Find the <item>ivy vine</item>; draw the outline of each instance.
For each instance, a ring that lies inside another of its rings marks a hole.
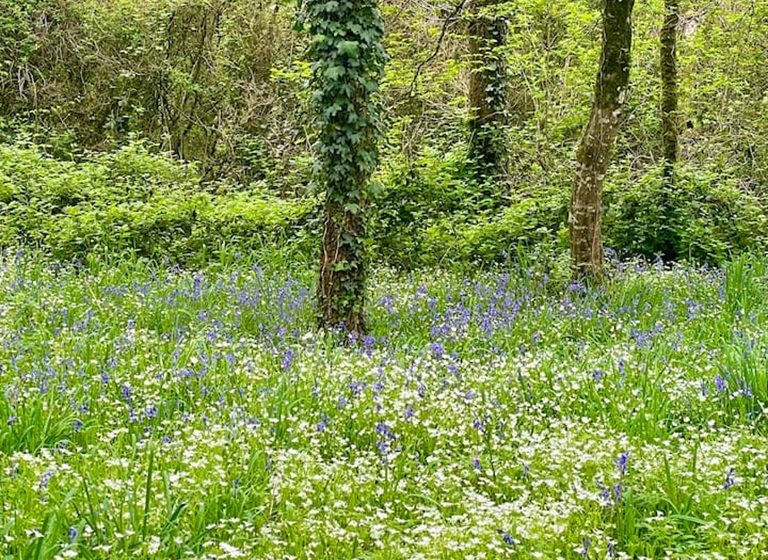
[[[365,300],[365,245],[366,233],[364,213],[370,199],[369,179],[378,161],[377,143],[381,134],[381,112],[377,94],[385,60],[385,53],[382,45],[383,27],[377,0],[303,0],[300,5],[299,24],[310,36],[309,57],[312,64],[313,105],[318,119],[316,179],[324,186],[326,199],[321,274],[318,290],[320,326],[337,326],[342,322],[349,331],[359,333],[364,330],[363,311]]]

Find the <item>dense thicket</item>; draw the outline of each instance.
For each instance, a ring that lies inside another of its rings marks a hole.
[[[67,164],[67,174],[94,160],[85,151],[109,152],[139,140],[195,164],[195,187],[202,191],[257,192],[282,200],[300,200],[317,217],[322,197],[310,187],[315,135],[309,104],[306,36],[294,30],[295,8],[281,3],[224,0],[7,0],[0,5],[0,116],[4,141],[25,144]],[[561,255],[567,248],[568,193],[574,179],[576,147],[588,118],[601,41],[600,7],[590,0],[496,2],[491,13],[509,27],[506,42],[492,48],[505,70],[507,124],[499,131],[509,149],[506,180],[479,185],[469,161],[471,76],[477,75],[477,61],[469,52],[472,10],[466,8],[446,25],[446,36],[437,50],[437,39],[453,7],[401,0],[382,4],[388,61],[382,83],[382,95],[388,126],[369,220],[373,254],[399,265],[498,260],[519,248]],[[633,71],[627,96],[626,118],[606,175],[603,202],[606,246],[652,257],[660,254],[716,261],[731,251],[765,246],[766,183],[768,179],[768,64],[768,5],[764,2],[680,2],[677,27],[679,155],[677,186],[671,195],[662,188],[661,91],[659,48],[665,11],[663,0],[637,4],[634,16]],[[21,190],[51,188],[50,181],[21,185],[7,167],[0,169],[0,182]],[[24,238],[20,230],[33,227],[22,221],[4,232],[5,240]],[[47,219],[58,223],[75,210],[66,204]],[[296,220],[318,236],[319,219]],[[67,244],[72,252],[91,243]]]

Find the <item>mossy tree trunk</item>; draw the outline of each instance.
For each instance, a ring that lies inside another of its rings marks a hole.
[[[632,36],[632,13],[635,0],[603,0],[603,30],[602,49],[591,114],[577,150],[577,167],[571,202],[570,216],[571,259],[575,276],[600,280],[603,273],[603,249],[601,223],[602,190],[606,173],[610,162],[614,143],[622,121],[629,80]]]
[[[678,86],[677,63],[677,30],[679,22],[679,0],[665,0],[665,14],[661,34],[660,70],[661,78],[661,128],[664,180],[671,185],[673,181],[673,175],[678,153]]]
[[[498,0],[473,0],[468,28],[471,65],[469,92],[469,159],[473,162],[478,179],[482,181],[503,176],[506,168],[507,150],[505,139],[505,127],[507,123],[508,80],[503,48],[506,44],[508,29],[507,22],[493,10]]]
[[[379,107],[376,97],[385,56],[382,45],[383,29],[377,0],[304,0],[301,23],[308,27],[312,39],[310,50],[314,84],[313,101],[318,114],[319,128],[317,153],[319,168],[318,178],[324,186],[325,200],[320,270],[317,291],[319,327],[324,328],[344,328],[354,339],[365,332],[364,310],[366,301],[366,225],[365,213],[370,201],[369,178],[377,163],[377,141],[380,134]]]

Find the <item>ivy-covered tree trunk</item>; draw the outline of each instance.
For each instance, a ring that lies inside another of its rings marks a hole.
[[[602,190],[614,143],[620,127],[629,79],[632,36],[632,12],[635,0],[603,0],[603,30],[602,51],[590,118],[582,137],[577,153],[577,170],[572,194],[570,219],[571,257],[575,276],[590,277],[600,280],[603,272],[603,249],[601,227]]]
[[[671,185],[673,178],[673,174],[678,152],[678,87],[677,64],[677,30],[679,22],[679,0],[665,0],[665,15],[661,33],[660,71],[661,75],[661,126],[663,165],[663,175],[666,182]]]
[[[469,89],[469,158],[474,163],[478,179],[483,180],[504,175],[507,154],[507,148],[505,140],[505,128],[507,117],[507,99],[508,81],[506,73],[506,65],[502,50],[506,43],[508,30],[506,21],[492,10],[498,0],[472,0],[471,13],[468,29],[471,66]]]
[[[365,212],[369,202],[369,179],[377,161],[377,141],[379,134],[379,108],[375,98],[385,57],[382,45],[383,28],[376,0],[304,0],[301,20],[311,35],[310,53],[314,83],[313,102],[318,113],[319,127],[317,158],[319,166],[318,179],[324,184],[325,200],[321,263],[317,292],[319,325],[323,328],[342,327],[351,334],[359,335],[365,332],[364,310],[366,297]]]

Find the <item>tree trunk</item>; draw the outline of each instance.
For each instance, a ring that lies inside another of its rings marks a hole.
[[[378,7],[378,0],[340,0],[332,11],[326,0],[305,0],[303,21],[308,25],[311,36],[310,58],[313,64],[313,101],[317,110],[319,129],[317,148],[319,175],[325,189],[324,228],[322,240],[320,271],[317,288],[318,322],[321,328],[343,328],[354,339],[365,333],[364,309],[366,296],[365,213],[370,201],[369,178],[377,163],[377,143],[380,133],[379,116],[380,110],[376,95],[385,57],[382,45],[383,27]]]
[[[677,66],[677,29],[679,22],[679,0],[665,0],[665,15],[661,33],[660,71],[661,75],[661,127],[663,162],[663,177],[667,184],[672,184],[674,168],[677,159],[678,147],[678,89]]]
[[[603,0],[603,36],[601,57],[590,118],[582,137],[577,153],[577,171],[572,193],[570,223],[571,251],[572,264],[575,276],[601,279],[603,270],[603,249],[601,231],[601,219],[602,189],[614,143],[620,127],[629,79],[632,32],[632,12],[635,0]]]
[[[505,46],[507,37],[507,22],[488,10],[495,5],[496,0],[474,0],[471,6],[472,12],[468,30],[471,65],[469,92],[469,127],[470,131],[469,150],[469,159],[474,163],[478,179],[485,180],[504,175],[507,152],[504,130],[507,118],[507,94],[508,84],[504,54],[499,50]]]
[[[317,291],[318,303],[318,319],[320,328],[341,328],[358,337],[366,332],[364,316],[365,299],[366,264],[363,251],[364,247],[365,230],[363,217],[360,212],[354,213],[345,210],[341,204],[328,199],[325,206],[322,246],[321,268]]]

